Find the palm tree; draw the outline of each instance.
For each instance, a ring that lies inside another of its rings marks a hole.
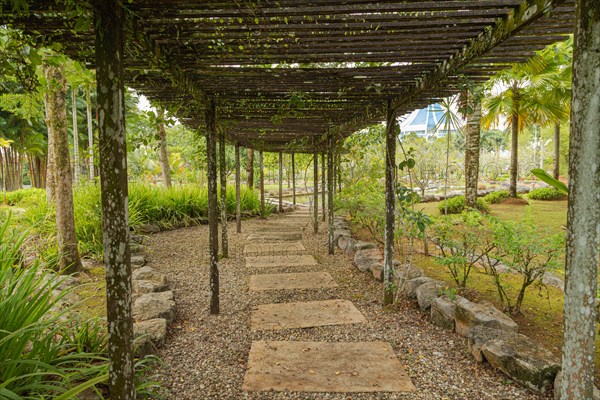
[[[568,116],[568,110],[565,106],[566,83],[564,81],[569,73],[559,58],[554,56],[551,50],[546,50],[539,53],[526,63],[513,65],[510,69],[501,72],[491,79],[487,87],[488,95],[485,99],[483,104],[486,111],[483,118],[483,125],[488,128],[493,123],[497,124],[501,115],[510,121],[511,131],[511,145],[510,182],[509,193],[511,197],[517,197],[518,153],[518,141],[519,133],[525,125],[533,125],[544,126],[565,120]]]

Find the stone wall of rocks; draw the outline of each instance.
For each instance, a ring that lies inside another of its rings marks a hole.
[[[146,265],[147,261],[143,254],[143,237],[136,235],[132,235],[132,254],[131,258],[132,274],[134,332],[136,349],[138,355],[154,354],[164,343],[167,332],[167,326],[174,321],[176,314],[176,306],[173,294],[169,289],[166,275]],[[56,279],[59,283],[54,292],[54,296],[59,296],[62,290],[72,288],[80,284],[80,280],[74,276],[68,276],[48,274],[46,279]],[[70,291],[67,295],[62,298],[58,305],[59,308],[67,307],[82,300],[76,295],[74,291]],[[99,263],[93,260],[86,259],[81,261],[85,271],[103,266]]]
[[[442,293],[447,286],[444,282],[426,277],[423,271],[413,265],[396,263],[397,286],[401,295],[416,301],[422,311],[428,313],[433,324],[453,331],[467,339],[469,351],[478,362],[486,361],[495,368],[503,372],[511,378],[535,391],[543,393],[559,383],[560,359],[542,346],[523,335],[518,333],[518,326],[512,319],[488,302],[474,303],[460,296],[449,296]],[[382,281],[383,255],[375,243],[361,242],[352,237],[350,229],[344,219],[337,217],[334,223],[334,242],[340,250],[353,257],[356,267],[362,271],[369,272],[378,280]]]

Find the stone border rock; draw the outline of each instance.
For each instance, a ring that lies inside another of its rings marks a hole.
[[[164,345],[167,333],[167,327],[176,319],[176,305],[173,292],[169,290],[169,286],[166,274],[162,273],[147,265],[147,260],[143,254],[138,253],[131,256],[132,276],[132,312],[134,320],[134,336],[136,348],[136,354],[141,355],[155,354],[158,348]]]
[[[396,274],[400,294],[406,297],[417,301],[421,310],[428,312],[433,324],[451,330],[468,339],[469,350],[476,360],[480,362],[487,361],[490,365],[506,374],[512,379],[537,392],[544,393],[553,387],[560,378],[560,359],[542,346],[523,335],[518,333],[518,326],[512,319],[488,302],[474,303],[460,296],[450,296],[443,294],[445,283],[425,276],[422,270],[410,264],[397,265]],[[371,272],[376,279],[382,280],[383,256],[375,243],[362,242],[352,238],[350,228],[343,218],[336,217],[334,224],[334,235],[336,246],[347,254],[354,257],[354,263],[360,271]]]

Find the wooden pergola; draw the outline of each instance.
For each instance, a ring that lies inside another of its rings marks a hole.
[[[119,345],[127,346],[131,337],[130,293],[117,290],[122,285],[130,285],[127,216],[127,182],[123,92],[125,84],[167,109],[190,127],[201,130],[207,135],[212,312],[218,313],[218,253],[216,143],[219,139],[236,145],[236,182],[239,189],[239,146],[261,151],[328,153],[327,187],[332,188],[335,145],[359,129],[386,119],[386,202],[385,285],[388,298],[393,272],[394,192],[395,187],[396,117],[486,81],[491,75],[513,63],[526,61],[538,50],[578,30],[595,34],[588,24],[597,23],[597,0],[408,0],[386,1],[352,0],[246,0],[238,1],[210,0],[199,2],[188,0],[100,0],[90,2],[67,0],[41,0],[30,3],[28,11],[4,9],[0,23],[18,27],[42,44],[58,42],[66,54],[97,70],[103,205],[109,312],[109,336],[123,338]],[[329,250],[333,254],[333,190],[329,190]],[[595,187],[588,176],[577,184]],[[318,156],[314,159],[315,178],[318,170]],[[589,91],[598,84],[587,82]]]

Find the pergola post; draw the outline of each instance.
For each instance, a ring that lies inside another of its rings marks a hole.
[[[322,208],[322,221],[325,222],[326,220],[326,185],[326,170],[327,172],[326,163],[326,155],[324,151],[321,155],[321,166],[322,164],[321,181],[322,183],[321,188],[322,194],[321,192]]]
[[[292,180],[292,185],[293,201],[293,205],[296,205],[296,184],[295,165],[295,155],[293,152],[291,155]]]
[[[480,145],[481,117],[482,110],[481,99],[479,95],[479,90],[469,90],[462,93],[467,97],[464,102],[465,104],[466,123],[465,134],[465,198],[467,207],[476,208],[477,201],[478,181],[479,167]]]
[[[240,194],[241,186],[241,179],[240,156],[240,147],[239,142],[235,142],[235,179],[236,201],[236,233],[242,233],[241,222],[241,192]]]
[[[283,155],[281,151],[280,151],[278,155],[278,186],[279,184],[278,193],[278,212],[281,213],[283,212],[283,202],[282,198],[283,194]]]
[[[572,91],[571,128],[569,155],[569,194],[567,228],[565,297],[564,310],[564,341],[562,355],[562,382],[560,390],[560,399],[594,399],[594,368],[597,284],[599,256],[600,224],[600,82],[597,75],[600,68],[600,3],[596,0],[577,0],[576,13]]]
[[[261,217],[265,217],[265,202],[264,179],[264,169],[263,154],[263,150],[259,150],[259,175],[260,205],[260,211]]]
[[[328,136],[328,144],[327,149],[328,153],[327,162],[328,160],[327,171],[327,192],[328,196],[327,200],[328,212],[328,255],[334,255],[334,226],[333,228],[334,216],[333,210],[334,194],[335,189],[333,186],[333,169],[334,157],[333,138],[330,133]]]
[[[112,398],[124,400],[135,399],[133,336],[133,324],[131,304],[132,289],[129,238],[127,162],[127,153],[125,136],[124,73],[123,62],[124,58],[123,5],[121,0],[94,1],[94,18],[97,91],[98,95],[100,175],[104,256],[106,277],[109,373],[108,385]]]
[[[318,233],[318,228],[319,220],[318,222],[319,197],[318,192],[319,186],[318,163],[318,152],[316,143],[316,139],[313,142],[314,147],[313,164],[313,220],[314,234]]]
[[[385,171],[385,227],[384,250],[384,305],[388,305],[393,303],[394,293],[393,289],[394,279],[394,268],[393,264],[394,258],[394,241],[395,219],[395,195],[396,173],[396,136],[395,132],[396,118],[396,111],[392,109],[388,103],[387,117],[386,122],[386,132]]]
[[[227,226],[228,222],[227,207],[227,185],[226,164],[225,131],[219,131],[219,169],[220,191],[220,209],[221,231],[221,249],[222,257],[227,258],[228,256],[228,237]]]
[[[216,145],[217,141],[216,118],[216,109],[215,100],[211,98],[207,105],[205,118],[207,139],[207,169],[208,191],[208,210],[209,232],[209,251],[210,273],[210,286],[211,290],[210,311],[211,314],[219,314],[219,272],[218,257],[219,253],[218,234],[218,218],[217,195],[217,162]]]

